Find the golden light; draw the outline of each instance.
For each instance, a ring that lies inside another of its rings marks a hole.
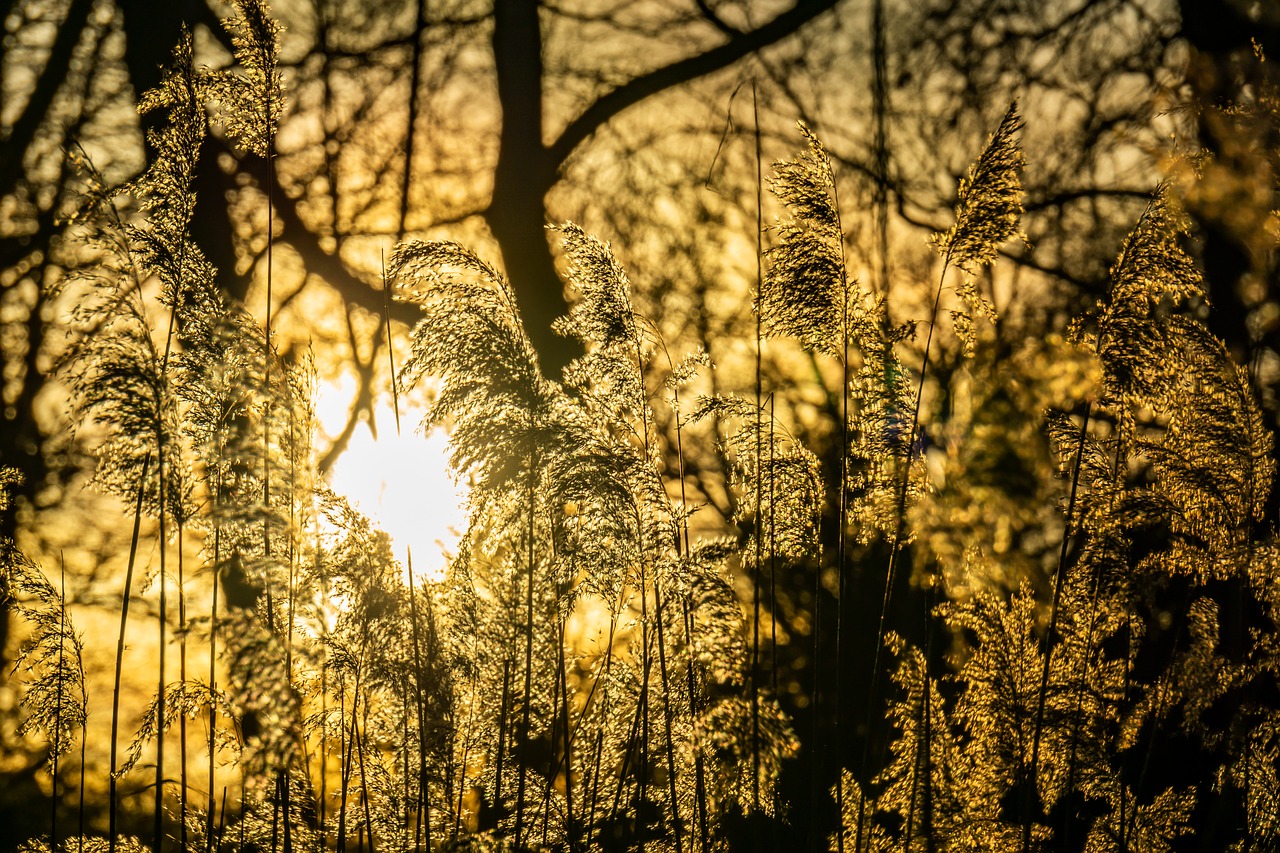
[[[377,440],[367,423],[360,423],[330,473],[330,485],[391,537],[395,556],[407,567],[410,550],[415,577],[437,580],[443,575],[449,555],[454,551],[465,522],[466,486],[454,483],[448,468],[448,435],[440,428],[423,435],[417,430],[424,412],[402,400],[400,415],[401,431],[397,434],[394,408],[390,402],[375,405]],[[341,430],[352,397],[353,381],[341,381],[321,388],[316,410],[323,429],[331,435]]]

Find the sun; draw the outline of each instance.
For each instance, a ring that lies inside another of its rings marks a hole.
[[[359,423],[347,447],[334,464],[330,474],[330,485],[391,537],[394,554],[407,568],[411,555],[414,577],[439,580],[465,526],[466,487],[454,482],[448,467],[448,436],[442,428],[423,434],[417,429],[424,413],[405,406],[402,401],[400,416],[401,431],[397,434],[395,413],[391,403],[375,405],[377,439],[367,423]],[[330,398],[336,402],[331,408],[341,409],[352,397],[340,381],[331,389],[322,389],[317,412],[327,432],[333,413],[325,411]]]

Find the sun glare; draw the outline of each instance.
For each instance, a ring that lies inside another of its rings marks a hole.
[[[400,415],[401,431],[397,434],[394,410],[390,404],[376,406],[377,439],[367,423],[358,424],[347,447],[330,471],[330,485],[390,536],[395,556],[407,567],[411,551],[415,577],[439,580],[465,524],[465,487],[454,483],[448,469],[448,435],[440,428],[423,435],[417,428],[423,412],[405,408],[403,400]],[[337,385],[328,390],[336,402],[333,413],[325,413],[327,395],[323,389],[317,410],[325,429],[332,434],[340,431],[341,426],[333,427],[331,419],[351,398],[347,388]]]

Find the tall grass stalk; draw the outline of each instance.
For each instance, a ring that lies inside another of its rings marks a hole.
[[[837,766],[843,770],[847,745],[847,727],[844,722],[843,707],[843,683],[844,662],[842,649],[845,644],[843,611],[848,600],[848,590],[846,560],[847,556],[849,473],[849,432],[850,398],[849,365],[850,339],[849,312],[851,296],[841,211],[837,183],[832,179],[832,206],[839,245],[840,273],[839,285],[840,307],[840,349],[839,358],[841,369],[840,441],[839,490],[837,509],[837,553],[836,557],[838,597],[835,616],[835,675],[833,684]],[[844,773],[837,773],[837,810],[843,813],[844,795]],[[837,835],[837,853],[844,853],[843,836]]]
[[[415,670],[414,683],[416,699],[416,712],[418,727],[418,779],[416,820],[414,836],[415,846],[421,845],[424,828],[426,849],[430,851],[431,843],[430,802],[426,757],[426,715],[427,711],[422,681],[425,675],[424,663],[419,634],[420,615],[414,578],[411,549],[407,549],[407,567],[411,612]]]
[[[664,740],[667,763],[667,772],[670,798],[677,853],[682,853],[684,846],[684,824],[680,814],[677,787],[678,779],[675,758],[673,727],[672,697],[668,671],[664,633],[665,618],[662,595],[659,585],[655,579],[654,589],[660,676],[663,693]]]
[[[650,747],[650,686],[652,655],[648,601],[648,569],[642,534],[639,548],[640,554],[641,652],[641,675],[640,694],[636,709],[636,721],[638,729],[638,739],[635,744],[635,775],[636,781],[634,811],[636,822],[637,841],[640,851],[644,852],[646,829],[643,824],[644,807],[647,802],[647,791],[650,775],[649,763]],[[638,531],[644,521],[638,518]]]
[[[588,850],[592,848],[596,812],[599,804],[599,800],[604,731],[602,726],[598,731],[594,751],[591,775],[591,795],[586,824],[588,828],[587,843]],[[612,607],[605,651],[605,660],[601,675],[597,679],[597,683],[602,679],[605,684],[601,705],[601,713],[607,715],[611,708],[609,688],[613,661],[613,650],[617,620],[617,613],[622,609],[620,604],[617,608]]]
[[[683,824],[680,817],[677,790],[678,781],[672,741],[672,723],[670,683],[666,659],[663,624],[664,620],[660,587],[661,580],[655,571],[653,581],[660,680],[663,693],[663,715],[671,811],[677,853],[683,852]],[[647,629],[649,619],[647,609],[647,593],[645,589],[645,574],[648,561],[644,532],[643,510],[637,521],[638,545],[641,563],[642,642],[645,649],[643,667],[644,677],[641,702],[645,716],[645,735],[643,749],[645,765],[642,769],[642,785],[647,782],[648,728],[649,723],[648,702],[648,688],[649,668]],[[633,313],[634,349],[639,396],[638,404],[641,420],[642,459],[646,473],[656,470],[655,461],[651,458],[650,411],[645,375],[645,362],[642,346],[641,327]],[[662,338],[655,330],[655,338]],[[643,801],[643,786],[640,797]]]
[[[62,724],[64,657],[66,630],[66,603],[65,560],[60,550],[59,561],[59,642],[57,664],[57,698],[54,716],[54,734],[51,752],[51,821],[49,851],[58,851],[58,810],[59,796],[58,787]]]
[[[673,365],[673,374],[668,384],[671,392],[672,411],[676,441],[676,457],[680,496],[680,511],[674,544],[678,558],[688,559],[690,554],[689,509],[686,481],[686,462],[684,453],[682,411],[680,401],[680,389],[682,380],[664,344],[663,348],[669,364]],[[709,843],[704,758],[701,750],[697,750],[694,755],[696,823],[703,853],[709,849]],[[697,716],[697,693],[692,654],[686,657],[689,723],[694,724]],[[683,637],[686,648],[692,648],[692,619],[687,593],[680,595]],[[690,362],[697,363],[699,357],[695,356]],[[701,353],[701,360],[706,361],[705,353]]]
[[[467,718],[463,728],[462,747],[462,752],[458,767],[457,797],[452,830],[450,841],[457,841],[460,832],[464,808],[464,797],[466,792],[467,766],[473,741],[474,729],[473,725],[476,701],[477,688],[476,679],[473,678],[470,685]],[[453,798],[446,798],[446,808],[453,806]]]
[[[406,556],[414,657],[414,692],[418,734],[417,749],[418,786],[414,826],[414,847],[422,845],[424,827],[426,850],[431,848],[430,803],[426,757],[426,717],[427,711],[422,681],[425,674],[419,627],[421,623],[418,598],[416,591],[411,549],[407,547]],[[383,297],[382,307],[384,332],[390,375],[395,425],[397,438],[401,435],[400,413],[398,399],[398,386],[390,314],[391,288],[386,269],[385,254],[380,254]],[[405,181],[402,190],[400,223],[403,236],[408,205],[408,192],[416,107],[416,83],[420,58],[421,38],[420,33],[415,40],[414,91],[409,123],[409,146],[406,154]],[[425,4],[420,1],[418,22],[421,27],[425,11]],[[409,769],[406,751],[405,775],[407,792]],[[406,794],[406,809],[410,805]]]
[[[213,557],[212,590],[210,604],[209,663],[208,683],[211,696],[216,695],[217,681],[217,637],[219,629],[218,614],[219,574],[218,568],[221,558],[221,527],[215,527],[213,538]],[[215,791],[215,766],[218,720],[216,703],[211,701],[209,705],[208,734],[208,798],[205,837],[205,853],[211,853],[214,848]],[[225,787],[222,815],[225,819]]]
[[[299,432],[298,408],[293,397],[297,390],[292,383],[287,383],[287,390],[289,425],[289,488],[288,497],[289,517],[287,553],[286,627],[285,634],[285,684],[288,694],[292,695],[294,691],[294,634],[296,615],[297,534],[299,528],[297,516],[298,473],[297,468]],[[292,782],[292,766],[287,762],[282,770],[280,787],[283,801],[284,825],[283,831],[284,853],[293,853]],[[301,753],[301,765],[304,769],[307,763],[304,743]]]
[[[87,691],[82,683],[82,694],[81,698],[85,713],[81,715],[80,738],[80,762],[77,825],[77,847],[78,853],[83,853],[85,835],[86,802],[85,797],[86,775],[87,726],[88,716],[88,698]],[[64,586],[63,597],[65,601],[65,588]],[[60,550],[60,563],[62,559]]]
[[[343,853],[346,849],[346,820],[350,773],[349,740],[347,733],[345,672],[341,677],[338,689],[338,704],[340,777],[338,821],[335,846],[338,853]]]
[[[376,853],[369,793],[370,777],[367,767],[365,751],[368,729],[369,704],[367,698],[363,705],[364,720],[363,733],[355,727],[355,722],[353,718],[353,738],[355,742],[360,765],[361,781],[361,798],[364,817],[364,822],[361,832],[368,832],[369,848],[370,853]]]
[[[760,598],[760,577],[763,543],[761,511],[762,506],[763,474],[761,470],[763,427],[761,420],[763,412],[763,392],[762,359],[763,341],[761,312],[755,311],[755,366],[754,386],[755,408],[755,461],[757,472],[754,480],[755,502],[754,537],[754,558],[752,562],[752,644],[751,677],[752,777],[751,791],[753,814],[760,814],[759,771],[760,767],[759,672],[761,603]],[[764,188],[761,131],[759,122],[758,85],[753,77],[751,83],[755,168],[756,258],[756,287],[758,304],[763,284],[763,196]]]
[[[156,758],[153,827],[153,841],[155,853],[162,851],[164,810],[163,806],[164,764],[166,635],[167,610],[166,593],[166,567],[165,554],[167,550],[165,499],[164,444],[163,439],[159,444],[160,449],[158,471],[160,484],[159,549],[159,616],[158,685],[156,703]]]
[[[186,615],[183,539],[183,528],[180,523],[178,530],[177,544],[178,554],[178,571],[177,584],[179,619],[179,700],[182,711],[179,722],[180,756],[180,806],[179,811],[180,833],[180,848],[182,853],[186,853],[188,846],[187,814],[188,810],[188,762],[186,696],[187,674],[187,635],[188,625]],[[214,702],[210,696],[210,706]]]
[[[1034,782],[1037,774],[1051,666],[1060,607],[1067,571],[1067,557],[1072,535],[1081,470],[1092,410],[1092,402],[1086,404],[1079,431],[1073,459],[1063,532],[1058,554],[1044,652],[1033,727],[1030,772],[1024,803],[1021,844],[1023,853],[1031,853],[1034,804],[1037,794]],[[1073,761],[1068,772],[1074,774]],[[1087,668],[1088,660],[1086,652],[1085,664]]]
[[[573,783],[574,766],[572,757],[573,741],[576,734],[580,730],[581,720],[578,726],[571,728],[570,721],[571,714],[567,670],[565,660],[566,652],[565,621],[562,617],[559,628],[559,660],[558,665],[562,705],[561,712],[564,728],[563,764],[565,781],[567,841],[570,853],[576,852],[577,828],[574,816]],[[553,780],[558,777],[559,767],[552,774]]]
[[[529,745],[530,718],[532,699],[532,670],[535,561],[535,522],[537,461],[531,449],[527,459],[527,487],[526,491],[527,509],[527,548],[526,552],[527,568],[527,591],[525,605],[525,648],[523,702],[520,730],[521,746]],[[521,848],[525,819],[524,811],[527,768],[525,761],[521,759],[518,772],[515,827],[514,833],[516,850]]]
[[[934,291],[908,432],[909,449],[896,485],[894,525],[872,663],[866,713],[867,739],[864,743],[861,777],[867,779],[872,741],[872,721],[877,696],[888,611],[906,531],[907,498],[920,425],[921,403],[932,355],[932,344],[938,321],[943,290],[949,273],[956,267],[966,275],[958,290],[964,308],[951,314],[966,353],[973,349],[972,313],[981,313],[994,320],[994,307],[978,294],[972,279],[982,269],[994,262],[999,246],[1019,233],[1022,153],[1015,137],[1022,126],[1016,104],[1012,104],[959,188],[955,223],[950,230],[934,235],[933,243],[944,259]],[[926,715],[923,740],[927,767],[931,721]],[[857,843],[862,844],[863,825],[860,818]],[[933,782],[927,777],[922,784],[927,790]],[[912,790],[912,809],[915,805],[915,789]],[[859,815],[865,812],[864,804],[860,804]]]
[[[497,755],[494,788],[494,807],[501,813],[503,806],[503,776],[506,745],[509,738],[509,731],[511,707],[511,671],[513,662],[509,654],[503,659],[503,679],[499,715],[499,722],[496,734],[497,738],[496,751]],[[461,802],[462,793],[460,790],[459,797]],[[464,764],[463,770],[464,774],[466,769]]]
[[[145,490],[145,479],[152,459],[149,451],[144,458],[138,485],[137,499],[134,512],[134,521],[121,606],[121,619],[116,652],[112,708],[110,751],[108,851],[115,853],[118,840],[117,823],[118,801],[118,780],[116,774],[118,763],[119,711],[122,668],[133,573],[137,551]]]
[[[768,536],[770,623],[770,684],[772,693],[775,697],[779,695],[778,674],[777,620],[778,606],[776,594],[777,554],[776,529],[776,497],[775,492],[776,478],[771,474],[775,470],[776,430],[775,393],[771,392],[768,397],[769,413],[769,454],[768,469],[771,473],[769,480],[769,499]]]
[[[329,722],[328,689],[328,676],[327,669],[321,666],[321,709],[320,713],[321,725],[319,772],[320,797],[317,806],[317,823],[321,830],[319,834],[322,842],[326,839],[329,825],[328,804],[328,789],[329,735],[327,729]]]

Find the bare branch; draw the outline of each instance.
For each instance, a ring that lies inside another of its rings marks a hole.
[[[754,30],[739,34],[719,46],[663,67],[634,79],[601,97],[571,123],[550,147],[551,161],[557,164],[563,163],[577,147],[599,128],[625,109],[662,92],[720,70],[750,54],[775,43],[835,6],[838,0],[798,0],[795,6]]]

